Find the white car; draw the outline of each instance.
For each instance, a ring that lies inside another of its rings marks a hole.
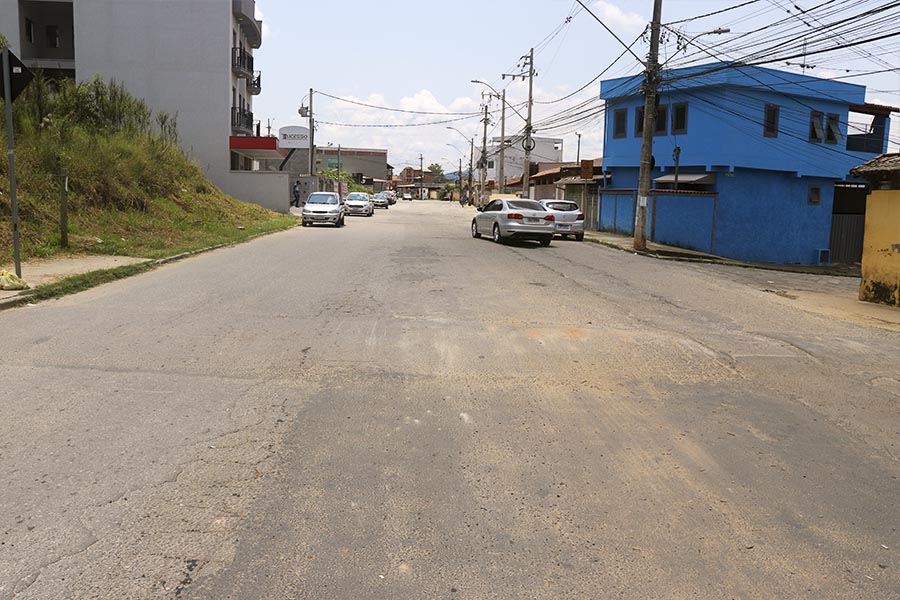
[[[480,208],[471,223],[471,237],[478,238],[488,234],[497,244],[506,239],[526,239],[539,241],[541,246],[549,246],[555,234],[555,217],[539,202],[527,199],[499,198],[492,201],[484,208]]]
[[[338,194],[331,192],[315,192],[310,194],[302,209],[302,226],[305,227],[315,223],[329,223],[341,228],[344,225],[345,207]]]
[[[570,235],[574,236],[577,241],[582,241],[584,237],[585,225],[585,216],[576,202],[565,200],[547,199],[539,201],[545,208],[549,212],[554,215],[556,226],[556,234],[564,238]]]
[[[372,198],[369,194],[361,192],[352,192],[345,198],[345,209],[348,215],[364,215],[370,218],[374,213],[374,203]]]

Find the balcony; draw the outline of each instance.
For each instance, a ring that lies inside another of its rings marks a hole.
[[[254,59],[252,55],[242,48],[236,47],[232,49],[232,71],[237,77],[242,78],[251,79],[253,75]]]
[[[232,132],[237,135],[252,135],[253,131],[253,114],[251,111],[237,107],[232,107],[231,122]]]
[[[247,87],[248,92],[252,95],[259,95],[261,92],[261,71],[256,71],[253,76],[248,82]]]
[[[262,37],[262,22],[255,19],[255,0],[232,0],[233,12],[236,19],[240,24],[250,46],[255,49],[261,47]]]

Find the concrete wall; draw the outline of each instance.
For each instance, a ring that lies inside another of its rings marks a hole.
[[[863,300],[900,306],[900,190],[875,190],[868,196],[867,203],[864,247],[862,261],[862,282],[860,287],[859,298]]]
[[[686,194],[671,194],[657,193],[650,197],[648,223],[649,239],[658,243],[696,250],[712,254],[716,253],[713,234],[716,228],[717,196]]]
[[[221,188],[231,195],[241,200],[259,205],[277,212],[285,213],[289,211],[291,196],[290,187],[292,183],[288,174],[258,171],[229,171],[225,177],[226,187]]]
[[[172,2],[164,0],[75,0],[75,24],[77,55],[76,76],[79,81],[93,78],[97,74],[124,84],[134,96],[145,99],[154,110],[177,114],[179,139],[184,149],[214,183],[229,192],[225,175],[230,169],[231,47],[232,17],[231,4],[216,0],[193,0],[189,2]]]
[[[10,48],[14,54],[21,57],[21,44],[20,39],[22,26],[23,24],[19,13],[18,0],[0,0],[0,31],[7,40]]]

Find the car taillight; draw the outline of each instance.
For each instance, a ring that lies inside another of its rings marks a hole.
[[[523,220],[523,215],[518,213],[509,213],[508,215],[507,213],[507,218],[513,220]]]
[[[544,217],[545,222],[546,221],[555,221],[555,219],[554,215],[548,215]]]
[[[585,219],[585,215],[583,213],[579,213],[576,218],[576,220],[583,220]]]

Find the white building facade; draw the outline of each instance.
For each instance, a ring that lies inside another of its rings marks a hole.
[[[29,67],[45,69],[48,73],[70,74],[79,82],[99,75],[106,80],[114,79],[156,111],[165,111],[177,118],[179,142],[189,157],[197,163],[212,182],[231,196],[284,212],[289,206],[289,175],[281,173],[254,171],[254,154],[241,150],[233,151],[232,147],[245,148],[246,143],[234,143],[233,137],[254,136],[253,97],[261,92],[261,75],[253,63],[253,51],[262,44],[262,22],[255,18],[255,0],[67,0],[50,2],[42,0],[0,0],[0,31],[7,37],[11,48]]]
[[[520,137],[513,138],[506,136],[507,145],[504,152],[504,179],[508,181],[520,178],[523,174],[525,154]],[[531,153],[530,161],[532,165],[551,162],[562,162],[563,148],[563,139],[559,138],[533,137],[535,146]],[[489,142],[487,149],[487,171],[486,180],[496,182],[499,186],[499,155],[502,139],[494,136]]]

